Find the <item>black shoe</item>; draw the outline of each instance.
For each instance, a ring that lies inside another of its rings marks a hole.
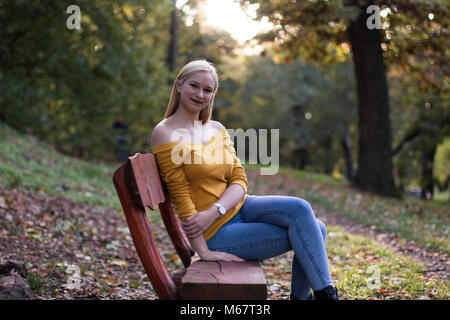
[[[301,300],[299,299],[295,296],[292,294],[290,294],[290,300]],[[310,292],[307,298],[305,299],[308,300],[313,300],[313,296],[311,292]]]
[[[332,286],[328,286],[322,289],[323,290],[314,291],[314,294],[315,300],[339,300],[337,288]]]

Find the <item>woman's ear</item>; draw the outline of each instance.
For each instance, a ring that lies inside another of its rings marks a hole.
[[[180,85],[180,81],[178,80],[176,80],[175,85],[175,86],[177,93],[181,93]]]

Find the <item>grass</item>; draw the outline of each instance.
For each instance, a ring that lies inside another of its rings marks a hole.
[[[423,274],[423,266],[415,260],[396,254],[392,251],[377,244],[367,237],[353,235],[345,232],[339,226],[331,226],[328,231],[327,247],[332,273],[345,297],[351,299],[429,299],[433,298],[442,299],[448,299],[449,286],[448,282],[437,279],[426,279]]]
[[[40,294],[43,289],[45,286],[45,279],[44,279],[40,276],[37,275],[33,273],[29,273],[26,279],[29,284],[32,291],[36,294]]]
[[[318,194],[313,192],[308,192],[308,198],[331,211],[335,212],[367,226],[375,226],[379,231],[387,233],[394,233],[398,236],[411,241],[415,241],[435,251],[441,251],[445,253],[450,253],[448,238],[449,226],[449,220],[448,209],[437,209],[417,199],[406,199],[402,201],[394,199],[386,198],[360,193],[353,193],[347,189],[341,189],[340,191],[336,191],[332,197],[322,197]]]
[[[69,157],[61,154],[40,142],[36,138],[20,134],[0,121],[0,184],[7,189],[16,188],[23,188],[37,192],[43,192],[50,195],[62,196],[74,201],[104,206],[120,207],[112,181],[112,175],[116,167],[100,163],[89,162]]]
[[[387,300],[392,299],[399,300],[412,299],[417,300],[440,299],[448,299],[450,290],[448,282],[437,278],[426,278],[423,273],[424,266],[412,259],[397,254],[391,250],[379,245],[368,237],[350,234],[338,226],[328,226],[326,246],[333,280],[338,289],[342,299]],[[281,256],[264,261],[263,265],[268,280],[269,294],[274,298],[287,298],[290,290],[290,265],[292,258],[292,251]]]
[[[346,184],[341,180],[336,179],[328,175],[317,173],[312,172],[289,168],[279,167],[278,169],[278,173],[286,174],[290,175],[299,179],[303,179],[326,183],[332,185],[337,185]],[[266,165],[254,164],[245,164],[245,168],[250,169],[255,169],[253,170],[270,167]]]

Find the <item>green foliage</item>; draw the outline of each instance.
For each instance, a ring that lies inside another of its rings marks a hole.
[[[399,182],[406,185],[408,184],[418,186],[421,182],[417,174],[421,169],[421,164],[420,160],[425,152],[431,147],[435,146],[439,147],[450,134],[448,124],[450,120],[450,102],[448,96],[445,92],[444,84],[439,88],[432,89],[425,86],[416,72],[405,76],[393,76],[391,80],[393,90],[391,90],[392,108],[392,122],[394,129],[394,147],[399,146],[403,146],[395,156],[395,165],[397,169],[397,174]],[[439,179],[442,183],[450,173],[450,170],[441,170],[448,166],[449,158],[436,155],[433,168],[433,179]]]
[[[446,138],[443,142],[438,148],[436,152],[435,164],[434,168],[435,172],[435,175],[442,184],[450,173],[450,138]]]
[[[349,21],[355,18],[360,11],[355,6],[344,5],[342,1],[308,1],[270,0],[266,1],[252,0],[240,0],[241,6],[245,7],[250,4],[258,3],[257,18],[267,17],[275,26],[274,30],[267,33],[258,35],[257,38],[264,42],[269,42],[274,44],[271,49],[281,61],[292,61],[301,56],[306,62],[314,62],[321,65],[332,65],[346,60],[345,56],[348,52],[348,47],[343,48],[339,45],[347,40],[345,32]]]
[[[143,135],[143,126],[156,121],[161,111],[161,101],[168,96],[167,73],[161,58],[166,53],[156,41],[155,35],[165,32],[160,28],[169,2],[127,1],[112,2],[106,1],[77,1],[81,11],[81,30],[69,30],[65,24],[67,18],[66,9],[73,2],[67,1],[7,1],[0,6],[1,23],[0,46],[0,115],[3,120],[22,130],[29,130],[65,152],[96,158],[108,158],[114,148],[114,133],[111,126],[121,115],[130,126],[130,142],[140,149],[148,142]]]
[[[116,132],[111,126],[119,119],[126,123],[128,154],[139,152],[148,152],[151,131],[155,124],[161,120],[168,102],[172,81],[177,74],[168,71],[166,64],[167,50],[170,38],[169,32],[171,1],[122,0],[113,2],[101,0],[82,0],[76,2],[81,12],[81,30],[70,30],[66,27],[67,7],[73,3],[67,0],[48,1],[0,1],[0,119],[20,130],[32,133],[56,147],[60,151],[85,158],[112,160],[117,147]],[[201,30],[197,17],[193,16],[193,23],[186,26],[187,8],[194,9],[198,2],[190,0],[178,9],[179,67],[194,58],[207,58],[220,66],[225,56],[231,56],[236,43],[228,33],[211,30]]]
[[[249,57],[245,63],[247,73],[245,77],[240,79],[240,87],[232,107],[222,113],[222,119],[234,127],[247,128],[273,128],[280,129],[280,163],[287,165],[293,164],[298,156],[296,151],[302,149],[309,154],[309,168],[315,171],[330,173],[339,160],[340,148],[339,141],[351,127],[355,126],[356,107],[355,85],[352,79],[353,70],[349,63],[343,63],[327,69],[321,69],[311,64],[303,63],[299,58],[290,64],[277,64],[269,57]],[[344,165],[339,163],[340,168]]]

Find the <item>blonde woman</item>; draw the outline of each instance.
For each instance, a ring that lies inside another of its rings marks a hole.
[[[311,288],[313,289],[315,299],[338,299],[338,294],[331,278],[325,245],[326,230],[324,224],[316,218],[310,204],[301,198],[275,195],[261,196],[247,194],[248,183],[245,171],[237,157],[228,132],[221,123],[210,119],[215,95],[219,86],[218,77],[214,65],[204,60],[195,60],[184,66],[179,73],[173,86],[168,107],[162,121],[154,128],[151,141],[152,150],[156,157],[162,178],[166,185],[171,199],[182,222],[182,226],[194,249],[201,259],[209,261],[245,261],[245,259],[263,259],[280,255],[290,250],[294,251],[292,270],[291,299],[312,299]]]

